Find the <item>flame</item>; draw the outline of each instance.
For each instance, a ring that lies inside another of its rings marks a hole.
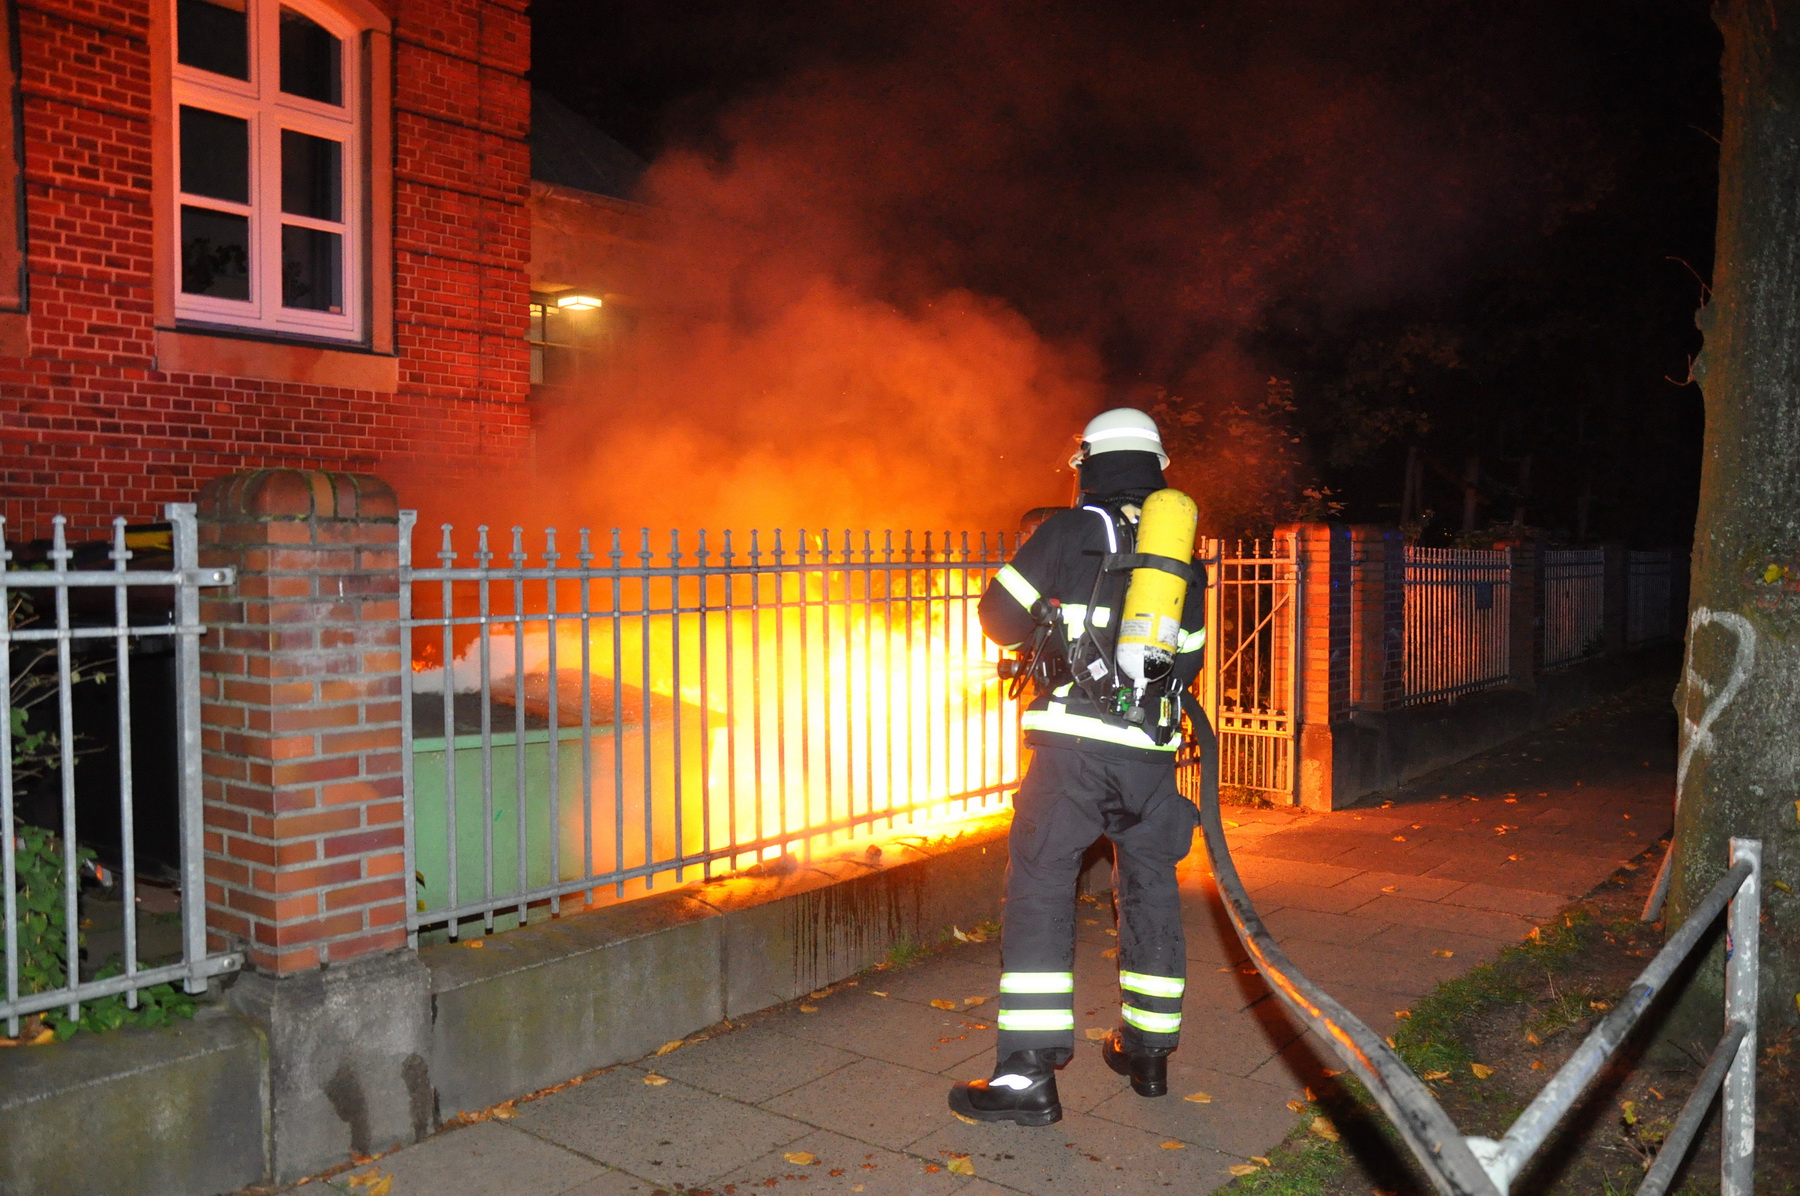
[[[1016,703],[1005,699],[993,667],[998,654],[981,633],[975,610],[984,573],[951,567],[907,570],[886,583],[857,578],[855,570],[738,576],[727,583],[733,610],[702,610],[700,583],[648,605],[666,611],[676,595],[681,613],[632,614],[630,584],[617,596],[620,615],[559,620],[554,642],[541,623],[522,639],[491,632],[485,651],[495,699],[519,702],[543,725],[554,701],[558,733],[555,820],[559,879],[636,870],[629,892],[744,867],[791,852],[805,859],[864,839],[941,826],[1001,809],[1021,766]],[[465,693],[479,685],[482,647],[478,638],[456,648],[449,677],[438,667],[443,638],[426,629],[415,636],[414,666],[417,692],[444,685]],[[550,801],[527,782],[527,819],[548,835]],[[459,857],[462,899],[482,866],[466,841]],[[500,793],[519,762],[498,747],[492,769]],[[458,818],[480,826],[479,807],[459,783]],[[492,730],[503,738],[515,727],[514,711],[497,706]],[[495,850],[495,875],[511,876],[505,846]],[[511,816],[496,797],[495,820],[508,832]],[[588,894],[596,904],[619,896],[611,886]],[[678,857],[689,862],[679,870],[654,866]]]

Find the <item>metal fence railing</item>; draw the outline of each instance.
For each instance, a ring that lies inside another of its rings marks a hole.
[[[975,609],[984,585],[1010,555],[1004,537],[845,532],[683,538],[672,531],[658,553],[645,531],[629,553],[617,530],[596,545],[584,529],[572,544],[548,531],[530,556],[519,528],[499,555],[482,527],[459,553],[445,525],[435,568],[415,564],[411,513],[401,521],[402,618],[412,647],[402,703],[411,931],[478,920],[488,930],[557,911],[564,899],[598,900],[715,874],[846,838],[1004,806],[1021,768],[1016,709],[996,682],[998,651],[981,636]]]
[[[22,1017],[59,1010],[76,1020],[84,1003],[122,993],[132,1008],[145,988],[178,980],[190,994],[204,991],[208,977],[239,968],[241,956],[207,950],[203,867],[199,662],[199,588],[231,584],[231,569],[200,568],[194,506],[170,503],[167,527],[128,530],[122,518],[113,521],[110,541],[70,546],[63,517],[55,517],[51,541],[7,545],[0,525],[0,679],[7,695],[8,718],[0,721],[0,808],[5,988],[0,1008],[9,1035],[18,1036]],[[142,846],[161,844],[162,891],[175,909],[164,915],[140,915]]]
[[[1510,550],[1431,549],[1408,544],[1405,551],[1404,606],[1404,658],[1405,702],[1415,704],[1450,698],[1506,684],[1510,673],[1510,615],[1512,556]]]
[[[1199,699],[1214,720],[1220,742],[1222,784],[1246,794],[1285,804],[1294,801],[1297,776],[1294,751],[1298,733],[1296,651],[1300,628],[1299,563],[1293,536],[1261,541],[1205,541],[1198,550],[1208,564],[1207,624],[1209,640],[1205,668],[1196,687]],[[1192,789],[1199,758],[1191,741],[1178,756],[1184,793]]]
[[[1673,554],[1667,550],[1655,551],[1630,551],[1627,561],[1626,621],[1626,639],[1628,646],[1635,647],[1668,637],[1675,631],[1672,621],[1673,573]]]
[[[1544,621],[1543,665],[1547,669],[1568,665],[1599,655],[1604,649],[1606,551],[1598,549],[1546,550],[1543,557]]]

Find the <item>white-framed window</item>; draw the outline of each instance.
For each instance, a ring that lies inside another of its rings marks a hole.
[[[286,334],[355,341],[364,337],[363,269],[365,228],[358,26],[320,0],[169,0],[173,11],[172,115],[175,143],[176,316],[184,322],[232,326]]]

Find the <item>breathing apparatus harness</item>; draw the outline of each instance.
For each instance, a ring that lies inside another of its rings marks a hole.
[[[1135,569],[1154,569],[1180,578],[1189,586],[1205,584],[1205,572],[1188,561],[1136,551],[1138,503],[1085,503],[1082,508],[1105,520],[1108,541],[1100,562],[1080,630],[1071,638],[1064,604],[1053,598],[1039,598],[1029,610],[1037,626],[1030,640],[998,665],[1001,678],[1010,680],[1007,696],[1017,700],[1029,680],[1039,692],[1051,692],[1070,685],[1098,710],[1102,718],[1143,730],[1159,747],[1176,735],[1183,713],[1172,658],[1147,662],[1141,683],[1119,669],[1117,647],[1128,580]]]

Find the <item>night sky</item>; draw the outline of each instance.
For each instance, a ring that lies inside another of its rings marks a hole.
[[[1698,388],[1684,384],[1711,255],[1718,121],[1718,36],[1699,0],[1526,0],[1479,6],[1446,2],[1026,4],[535,0],[533,80],[651,161],[699,163],[706,175],[651,171],[647,201],[678,206],[696,178],[780,177],[781,186],[744,189],[745,204],[792,213],[790,226],[760,211],[743,217],[769,230],[762,253],[808,261],[812,228],[839,249],[807,267],[901,312],[920,311],[949,291],[1015,312],[1044,343],[1081,359],[1095,408],[1120,402],[1156,407],[1191,470],[1221,478],[1215,518],[1249,531],[1298,514],[1395,521],[1410,449],[1422,466],[1427,542],[1444,542],[1464,527],[1463,479],[1477,471],[1476,531],[1515,520],[1569,538],[1624,538],[1643,548],[1684,543],[1691,533],[1702,421]],[[993,413],[996,420],[1032,421],[1029,409]]]

